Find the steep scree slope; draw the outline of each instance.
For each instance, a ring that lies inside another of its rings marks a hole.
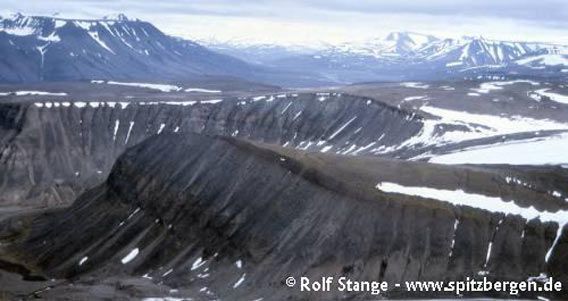
[[[377,181],[392,181],[410,185],[420,179],[429,185],[450,187],[459,183],[461,188],[471,193],[498,194],[512,198],[524,196],[523,190],[500,191],[497,179],[508,172],[498,168],[437,166],[437,178],[426,177],[430,164],[322,154],[308,154],[295,150],[249,143],[233,138],[216,138],[188,133],[172,133],[153,137],[130,149],[119,158],[105,183],[85,193],[69,208],[37,216],[19,242],[8,246],[8,253],[37,273],[46,277],[72,277],[87,273],[104,277],[111,275],[141,276],[176,287],[202,290],[203,298],[257,299],[313,298],[340,299],[339,292],[311,295],[288,288],[282,282],[288,275],[312,277],[345,275],[353,279],[399,281],[419,279],[462,279],[467,276],[522,280],[545,272],[566,282],[567,230],[560,238],[549,261],[545,262],[545,254],[552,245],[558,225],[537,220],[527,221],[518,216],[507,215],[421,198],[382,192],[374,188]],[[416,178],[390,172],[396,162],[400,163],[405,175],[414,174]],[[518,176],[546,171],[542,168],[534,170],[516,170]],[[566,171],[549,168],[548,173],[566,178]],[[543,200],[539,210],[550,210]],[[391,296],[408,296],[391,291]],[[477,185],[488,182],[483,191]],[[359,294],[359,298],[377,298]]]
[[[279,95],[204,101],[122,102],[84,102],[46,101],[24,104],[0,105],[1,130],[7,133],[1,137],[0,154],[0,204],[6,205],[13,204],[48,205],[67,204],[86,188],[103,182],[116,158],[126,149],[155,134],[173,132],[192,132],[232,136],[304,149],[329,147],[335,151],[350,149],[357,145],[361,148],[372,143],[389,151],[395,152],[395,147],[418,133],[422,126],[420,118],[378,102],[344,94],[283,94]],[[361,155],[369,150],[361,149]]]

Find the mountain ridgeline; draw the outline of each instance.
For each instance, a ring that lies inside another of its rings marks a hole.
[[[271,47],[271,45],[256,45],[252,43],[213,42],[203,41],[209,48],[246,60],[284,70],[310,70],[329,80],[345,83],[372,81],[430,80],[450,79],[459,80],[477,78],[512,78],[523,76],[551,79],[566,78],[568,67],[567,46],[552,43],[518,42],[491,40],[482,37],[440,38],[434,36],[408,32],[394,32],[383,38],[378,38],[357,42],[347,42],[339,44],[313,47]]]
[[[302,149],[325,148],[329,151],[358,151],[363,155],[372,149],[364,146],[372,144],[377,149],[396,154],[396,147],[420,131],[422,124],[419,117],[411,114],[365,98],[335,93],[309,94],[284,94],[218,101],[138,102],[45,102],[5,105],[0,107],[0,120],[4,120],[0,161],[4,171],[0,176],[0,202],[6,205],[22,204],[47,205],[68,204],[81,192],[104,179],[118,156],[126,149],[155,134],[170,132],[192,132],[240,137]]]
[[[166,35],[149,22],[129,19],[122,14],[118,18],[93,20],[78,20],[18,15],[0,20],[0,82],[9,83],[23,83],[47,81],[71,81],[101,79],[151,81],[187,81],[209,77],[232,77],[264,82],[285,82],[293,77],[250,64],[233,57],[214,52],[194,42]],[[296,75],[297,81],[302,79],[302,75]]]
[[[460,79],[528,76],[556,80],[568,77],[567,46],[550,43],[514,42],[489,40],[482,38],[443,39],[429,35],[403,32],[391,33],[385,38],[313,48],[305,47],[287,47],[274,45],[238,44],[227,42],[196,42],[167,35],[150,23],[125,17],[85,20],[17,15],[0,19],[0,83],[24,83],[49,81],[109,80],[154,81],[188,81],[212,77],[229,77],[270,84],[292,87],[375,81]]]
[[[28,229],[19,242],[9,246],[9,253],[39,277],[73,278],[81,274],[118,275],[144,278],[209,296],[199,298],[255,299],[269,296],[274,300],[318,298],[319,294],[302,292],[285,286],[282,280],[291,275],[318,279],[324,276],[345,276],[355,280],[374,280],[394,283],[415,280],[457,280],[465,277],[514,280],[519,281],[544,273],[566,281],[567,235],[555,240],[558,225],[537,220],[527,221],[515,215],[507,215],[410,196],[383,193],[375,188],[376,180],[398,178],[391,168],[412,175],[413,179],[449,186],[465,181],[460,188],[473,192],[480,189],[512,197],[523,195],[515,190],[504,192],[495,179],[510,173],[505,169],[470,167],[441,167],[428,178],[414,176],[428,174],[429,164],[417,162],[398,163],[377,158],[344,157],[333,154],[310,153],[227,137],[214,137],[190,133],[166,133],[148,139],[126,151],[115,164],[106,182],[80,196],[70,208],[38,215],[19,229]],[[519,175],[555,174],[564,178],[567,172],[545,168],[517,170]],[[392,297],[423,297],[429,294],[393,290],[386,295]],[[355,292],[347,295],[358,300],[374,300],[376,296]],[[341,300],[346,295],[333,290],[325,295],[325,300]],[[558,240],[550,259],[546,254]],[[532,203],[541,209],[548,205]]]
[[[277,300],[307,298],[298,291],[287,288],[281,282],[289,275],[317,278],[330,275],[395,283],[404,280],[449,280],[486,277],[519,281],[545,274],[566,282],[567,230],[561,218],[556,221],[479,208],[477,199],[490,197],[505,208],[539,211],[542,216],[561,217],[568,209],[565,199],[567,170],[558,166],[452,166],[396,159],[432,152],[421,137],[427,124],[425,117],[364,97],[335,92],[285,93],[200,100],[152,96],[152,100],[81,101],[65,99],[31,99],[0,105],[0,201],[3,207],[26,206],[37,209],[29,214],[0,220],[0,263],[31,279],[69,279],[73,281],[49,285],[40,295],[47,299],[97,287],[113,277],[120,279],[113,289],[128,287],[126,280],[163,285],[198,299],[227,298],[252,300],[268,296]],[[422,196],[381,190],[381,182],[446,191],[458,191],[476,200],[459,205]],[[392,290],[388,297],[425,297],[430,295]],[[375,299],[373,295],[353,294],[356,299]],[[340,299],[345,296],[331,292],[325,299]],[[147,296],[151,293],[143,289],[135,296]]]
[[[359,44],[348,43],[317,49],[293,49],[279,46],[209,44],[209,49],[195,42],[166,35],[150,23],[125,17],[82,20],[17,15],[0,20],[0,245],[0,299],[97,300],[355,300],[482,297],[511,298],[510,292],[427,292],[409,291],[392,285],[418,280],[452,281],[456,280],[535,281],[542,285],[547,277],[568,284],[568,170],[563,152],[568,131],[566,87],[561,81],[568,75],[566,48],[555,44],[491,41],[481,38],[445,39],[414,33],[395,33]],[[305,292],[285,284],[289,276],[318,280],[327,277],[389,282],[389,290],[378,295],[354,291]],[[317,84],[426,78],[431,82],[409,81],[312,88]],[[517,298],[568,298],[566,290],[558,292],[519,292]],[[499,161],[443,161],[455,157],[487,158],[497,153]],[[527,155],[519,161],[504,160]],[[311,89],[289,89],[303,85]]]

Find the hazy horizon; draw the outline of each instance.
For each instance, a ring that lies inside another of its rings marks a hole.
[[[261,43],[272,43],[286,45],[316,45],[322,43],[334,44],[383,37],[392,32],[414,32],[442,37],[455,38],[466,36],[480,36],[494,40],[568,43],[568,5],[559,0],[547,0],[536,3],[529,1],[502,1],[498,3],[486,0],[476,2],[439,0],[431,1],[415,1],[411,3],[400,3],[396,1],[360,1],[356,3],[336,0],[332,1],[263,1],[255,3],[244,1],[217,0],[211,1],[191,1],[169,0],[160,2],[118,1],[65,0],[59,1],[57,7],[38,0],[26,1],[3,0],[0,16],[20,12],[25,15],[57,16],[64,18],[83,18],[90,19],[123,13],[129,17],[151,22],[167,34],[191,39],[206,40],[216,39],[221,41],[236,40]]]

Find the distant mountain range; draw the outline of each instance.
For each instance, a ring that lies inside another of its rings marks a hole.
[[[138,20],[131,20],[124,16],[91,20],[66,19],[51,17],[26,16],[18,14],[0,19],[0,83],[23,83],[47,81],[70,81],[100,79],[113,80],[141,80],[157,82],[192,80],[207,77],[226,77],[286,86],[310,86],[372,81],[459,79],[486,76],[530,76],[552,78],[566,78],[568,74],[568,47],[545,43],[512,42],[494,41],[481,38],[443,39],[428,35],[404,32],[392,33],[383,39],[374,39],[360,43],[347,43],[317,48],[289,47],[276,45],[221,42],[196,42],[166,35],[150,23]]]
[[[466,37],[460,39],[440,38],[430,35],[406,32],[394,32],[384,38],[367,40],[363,42],[330,45],[317,49],[287,48],[282,46],[260,45],[238,43],[202,42],[211,49],[263,65],[286,70],[308,70],[317,71],[321,76],[333,81],[346,82],[353,82],[375,80],[397,80],[467,78],[482,76],[527,76],[564,78],[568,73],[568,46],[549,43],[496,41],[482,38]]]

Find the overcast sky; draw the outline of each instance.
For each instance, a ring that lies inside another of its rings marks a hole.
[[[291,0],[284,1],[270,0],[251,1],[237,0],[157,0],[153,1],[133,0],[60,0],[56,1],[34,0],[0,0],[0,13],[4,15],[15,12],[37,15],[52,15],[57,12],[62,17],[100,18],[105,15],[123,13],[128,16],[150,21],[167,33],[188,38],[208,39],[213,38],[222,40],[237,39],[294,44],[325,42],[333,43],[383,36],[392,31],[412,31],[450,37],[456,37],[464,35],[481,36],[494,39],[544,41],[568,43],[568,0],[416,0],[412,1],[392,0]]]

